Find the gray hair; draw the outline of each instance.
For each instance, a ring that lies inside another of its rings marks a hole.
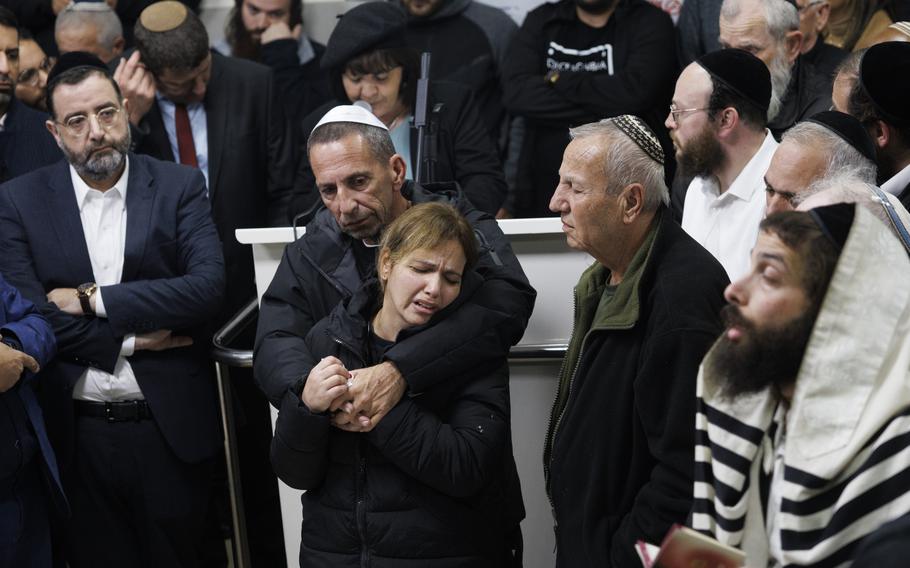
[[[866,184],[875,184],[877,169],[876,163],[865,157],[855,148],[839,136],[824,126],[810,121],[803,121],[795,125],[783,134],[782,142],[790,142],[802,148],[819,148],[826,154],[826,163],[824,173],[805,190],[794,196],[794,206],[811,195],[820,191],[835,179],[853,179]]]
[[[336,142],[353,135],[358,135],[363,139],[374,158],[379,161],[385,163],[396,153],[389,131],[385,129],[365,124],[349,122],[331,122],[322,125],[312,131],[307,142],[307,155],[309,155],[313,146]]]
[[[843,173],[828,179],[820,180],[813,184],[815,195],[812,201],[800,203],[799,210],[805,210],[838,203],[859,203],[893,231],[896,237],[900,237],[893,225],[884,205],[879,197],[874,184],[866,182],[848,173]],[[895,196],[883,192],[904,226],[910,229],[910,214]]]
[[[725,20],[731,20],[737,17],[746,2],[759,2],[764,8],[765,21],[770,35],[778,43],[782,43],[788,32],[799,30],[799,13],[795,5],[785,0],[724,0],[721,9],[721,18]]]
[[[634,183],[639,183],[644,187],[643,212],[656,211],[660,205],[667,205],[669,201],[669,192],[665,182],[663,165],[655,161],[634,141],[614,124],[611,119],[605,119],[598,122],[587,124],[569,129],[571,140],[579,140],[598,137],[603,141],[603,172],[608,184],[607,189],[608,193],[615,194],[628,185]]]
[[[99,45],[109,50],[114,49],[116,40],[123,37],[123,30],[121,22],[115,11],[105,2],[71,2],[57,16],[55,24],[55,35],[60,33],[64,28],[83,28],[87,26],[94,26],[97,31],[97,38]]]

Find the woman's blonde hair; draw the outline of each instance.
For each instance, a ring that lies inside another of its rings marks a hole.
[[[431,202],[412,206],[387,227],[382,236],[377,257],[377,269],[381,270],[383,259],[387,257],[393,265],[409,254],[421,249],[433,249],[452,241],[459,244],[466,258],[465,271],[477,263],[479,251],[472,227],[455,208],[447,204]],[[385,283],[380,279],[383,288]]]

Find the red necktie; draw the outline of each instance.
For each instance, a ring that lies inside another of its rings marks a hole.
[[[198,167],[198,165],[193,137],[186,105],[180,104],[175,104],[175,113],[176,131],[180,164],[187,165],[193,167]]]

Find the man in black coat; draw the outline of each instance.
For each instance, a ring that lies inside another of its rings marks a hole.
[[[399,342],[386,353],[383,363],[360,370],[351,394],[354,407],[336,415],[336,425],[369,431],[408,390],[413,396],[430,388],[442,377],[460,373],[503,354],[522,337],[536,297],[495,219],[473,208],[454,183],[435,184],[425,187],[405,181],[405,162],[395,151],[387,128],[375,116],[360,107],[340,106],[328,112],[309,138],[309,156],[325,208],[307,226],[305,235],[287,247],[275,276],[262,299],[254,360],[256,380],[276,408],[290,388],[299,396],[305,378],[316,361],[303,341],[310,329],[375,272],[375,246],[382,229],[415,202],[444,201],[458,207],[475,229],[482,253],[476,271],[485,279],[482,287],[456,315],[413,338]]]
[[[728,279],[722,266],[670,218],[660,144],[642,120],[626,115],[573,129],[560,170],[560,182],[550,202],[551,210],[560,214],[569,246],[590,253],[596,261],[582,276],[575,289],[575,321],[543,447],[546,489],[554,510],[558,567],[594,566],[641,567],[633,547],[638,539],[658,544],[673,524],[685,522],[692,498],[696,379],[699,363],[722,329],[719,316]]]

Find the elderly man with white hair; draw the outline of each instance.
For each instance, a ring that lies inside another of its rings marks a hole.
[[[748,51],[760,59],[768,66],[772,81],[772,98],[768,113],[769,129],[778,137],[795,123],[830,107],[831,80],[822,75],[800,55],[803,37],[800,27],[799,13],[795,4],[786,0],[724,0],[719,19],[719,41],[723,48],[738,48]]]

